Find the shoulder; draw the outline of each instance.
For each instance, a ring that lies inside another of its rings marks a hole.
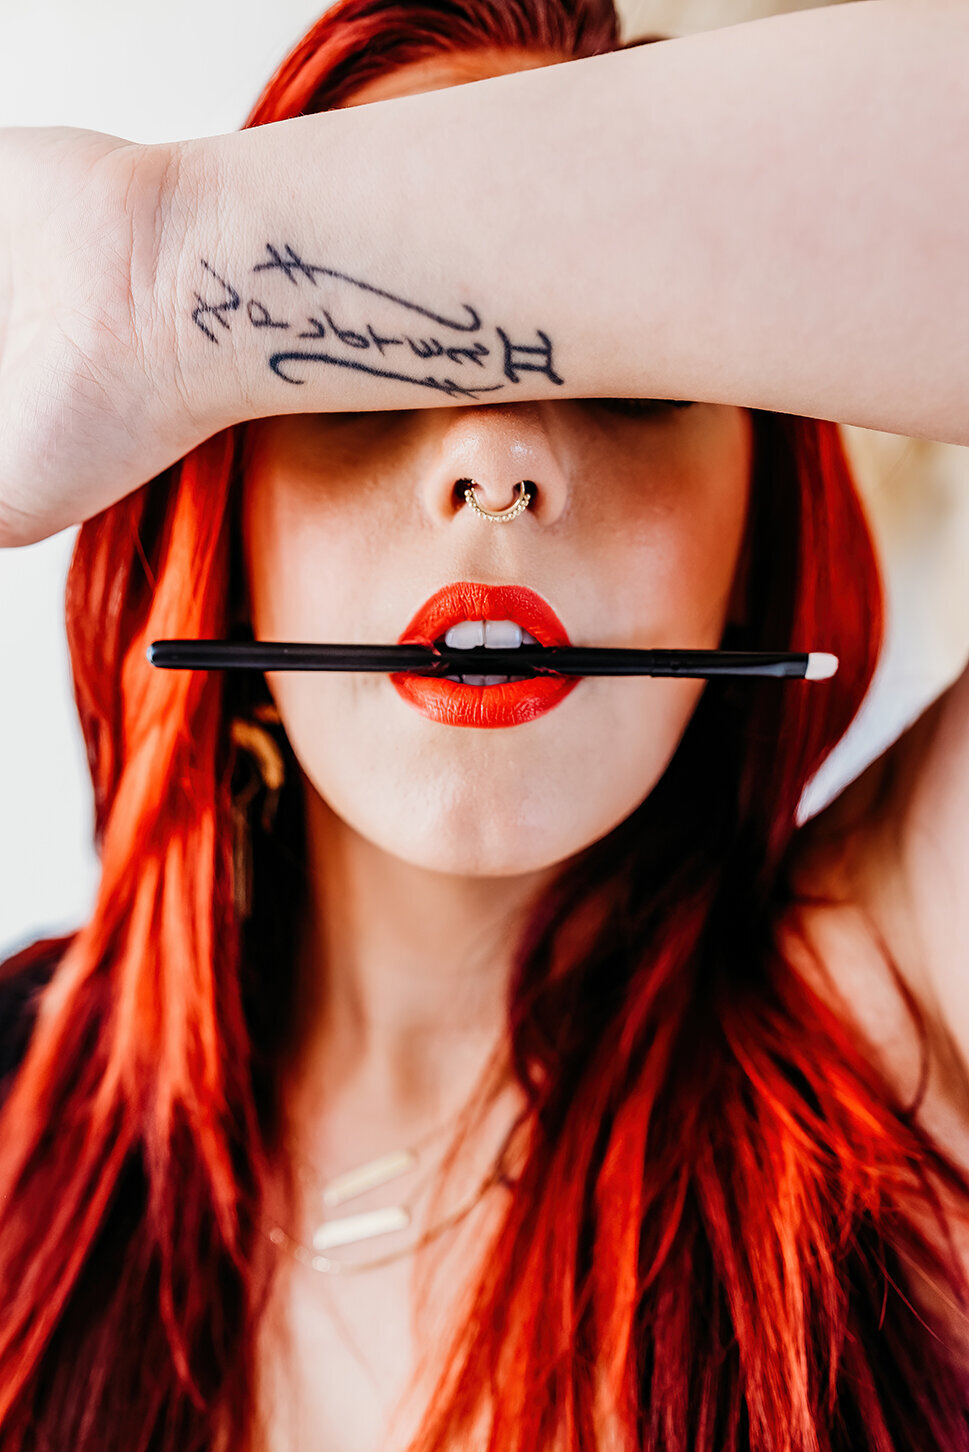
[[[922,1076],[924,1050],[928,1048],[933,1066],[924,1108],[935,1107],[948,1149],[969,1165],[969,1000],[966,993],[966,942],[969,935],[969,668],[854,783],[797,834],[792,879],[795,906],[783,926],[792,929],[792,962],[859,1025],[902,1098],[910,1101]],[[923,1020],[928,1040],[923,1044],[905,997],[909,994]]]
[[[966,1010],[966,943],[969,936],[969,667],[855,783],[834,815],[841,827],[842,855],[850,868],[850,892],[864,912],[881,946],[886,949],[928,1017],[936,1021],[969,1065],[969,1017]]]
[[[20,950],[0,963],[0,1103],[4,1099],[10,1082],[26,1052],[42,993],[74,935],[68,934],[38,940]]]
[[[969,878],[969,800],[969,674],[932,705],[899,741],[798,834],[792,873],[793,901],[779,924],[783,956],[838,1015],[859,1030],[870,1058],[903,1106],[964,1173],[969,1174],[969,1014],[966,991]],[[952,1300],[913,1265],[915,1299],[944,1323],[969,1368],[969,1341],[964,1316],[951,1316]],[[938,1248],[947,1259],[954,1251],[961,1269],[969,1276],[969,1234],[964,1204],[951,1202],[950,1239]],[[931,1239],[935,1222],[923,1221],[922,1228]],[[921,1216],[922,1207],[913,1200],[907,1208]]]

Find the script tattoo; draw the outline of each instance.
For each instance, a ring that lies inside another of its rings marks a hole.
[[[292,333],[289,341],[276,337],[267,360],[270,370],[285,383],[300,386],[306,382],[304,365],[328,365],[415,384],[456,397],[472,398],[519,383],[522,373],[539,372],[555,385],[565,384],[553,366],[551,339],[538,327],[532,341],[515,341],[501,325],[488,330],[476,308],[464,302],[453,317],[322,264],[306,261],[289,242],[281,250],[267,242],[265,258],[249,270],[267,285],[281,277],[288,283],[292,309],[280,305],[278,291],[271,304],[264,296],[244,295],[205,258],[199,259],[205,274],[196,293],[192,321],[216,345],[222,333],[232,333],[232,314],[255,330]],[[323,298],[306,297],[307,289],[325,293]],[[469,369],[478,369],[481,377],[469,376]],[[435,361],[429,369],[417,366]]]

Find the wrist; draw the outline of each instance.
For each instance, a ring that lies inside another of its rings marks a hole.
[[[226,334],[211,350],[199,348],[201,332],[193,316],[200,308],[200,260],[218,220],[218,200],[223,193],[215,137],[146,147],[144,165],[153,180],[144,197],[154,196],[152,211],[141,228],[132,228],[137,237],[132,256],[132,297],[143,310],[137,335],[145,340],[147,366],[158,391],[157,400],[174,426],[180,422],[194,440],[188,448],[246,416],[248,402],[237,351],[228,329],[210,328]]]

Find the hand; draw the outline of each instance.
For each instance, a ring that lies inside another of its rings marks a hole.
[[[143,146],[93,131],[62,127],[0,129],[0,418],[0,546],[28,545],[93,516],[162,471],[218,428],[179,396],[177,368],[165,365],[164,310],[156,305],[157,260],[173,198],[179,150],[176,146]]]

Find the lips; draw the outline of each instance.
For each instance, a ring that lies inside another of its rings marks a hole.
[[[391,674],[390,679],[401,697],[430,719],[447,725],[486,728],[512,726],[532,720],[553,708],[578,685],[580,677],[542,677],[482,687],[404,672]],[[542,646],[570,645],[570,638],[557,614],[539,594],[524,586],[494,586],[461,580],[436,591],[416,612],[396,643],[432,646],[453,625],[463,620],[512,620],[528,630]]]

